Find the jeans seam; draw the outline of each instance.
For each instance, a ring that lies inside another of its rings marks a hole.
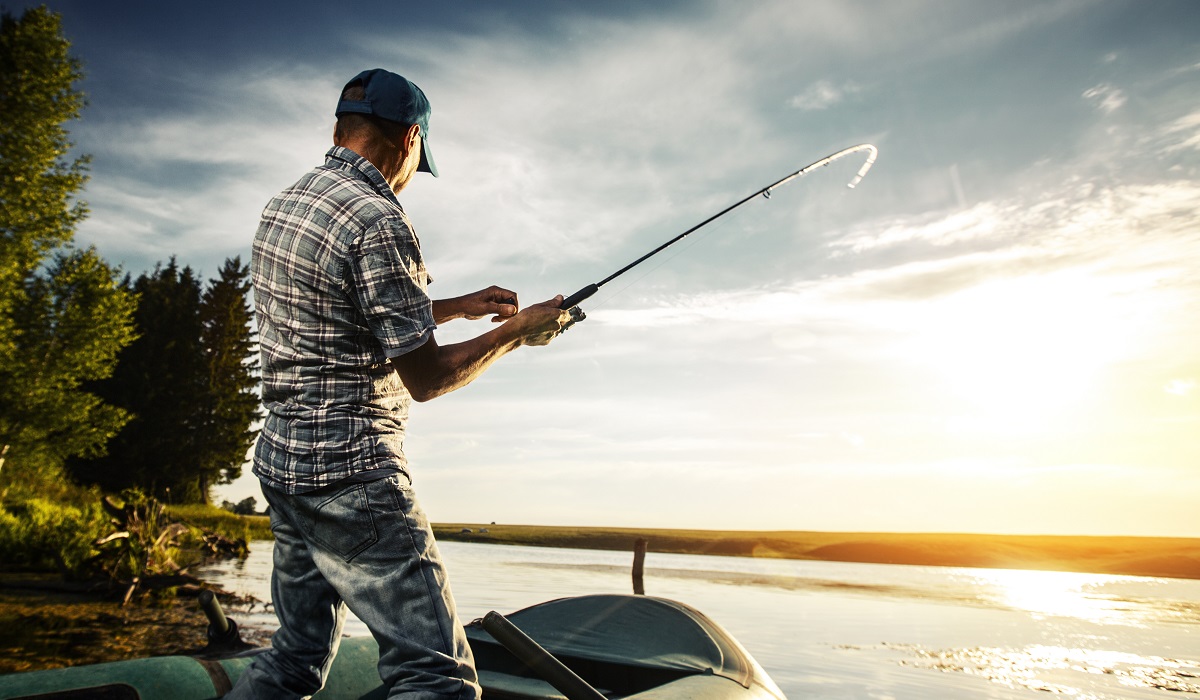
[[[406,533],[413,551],[418,553],[418,564],[422,582],[426,590],[426,596],[432,605],[437,606],[436,598],[434,594],[434,588],[428,579],[428,570],[425,564],[425,557],[424,550],[419,550],[413,535],[413,527],[410,521],[409,513],[405,509],[401,509]],[[452,636],[448,636],[443,620],[443,616],[435,611],[434,617],[437,623],[445,653],[457,658]]]

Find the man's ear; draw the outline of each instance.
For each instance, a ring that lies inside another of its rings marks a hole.
[[[420,134],[421,129],[419,124],[413,124],[408,129],[406,133],[406,146],[410,149],[416,147],[417,143],[417,139]]]

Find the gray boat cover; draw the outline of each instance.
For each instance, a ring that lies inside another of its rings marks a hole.
[[[711,674],[725,677],[749,688],[758,667],[736,640],[698,610],[677,602],[656,597],[623,595],[588,595],[550,601],[507,615],[508,619],[555,656],[589,659],[635,667],[667,669],[696,674]],[[476,620],[466,628],[471,642],[496,643]]]

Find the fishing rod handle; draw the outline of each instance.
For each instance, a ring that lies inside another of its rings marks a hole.
[[[571,308],[595,294],[599,288],[598,284],[593,283],[581,289],[565,299],[560,304],[559,308],[566,310]]]

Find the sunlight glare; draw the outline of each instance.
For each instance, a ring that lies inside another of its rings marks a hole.
[[[1016,431],[1046,428],[1092,395],[1100,372],[1126,354],[1145,318],[1131,295],[1124,295],[1121,280],[1090,275],[1085,271],[1071,271],[1039,276],[1028,276],[984,283],[941,299],[924,302],[911,320],[915,326],[911,339],[903,344],[902,354],[930,369],[951,394],[968,401],[975,411],[973,418],[985,428]]]
[[[1048,617],[1069,617],[1100,624],[1143,626],[1118,597],[1099,592],[1104,585],[1118,581],[1119,577],[1108,575],[1026,570],[989,570],[976,575],[976,579],[996,602],[1010,608],[1027,611],[1036,619]]]

